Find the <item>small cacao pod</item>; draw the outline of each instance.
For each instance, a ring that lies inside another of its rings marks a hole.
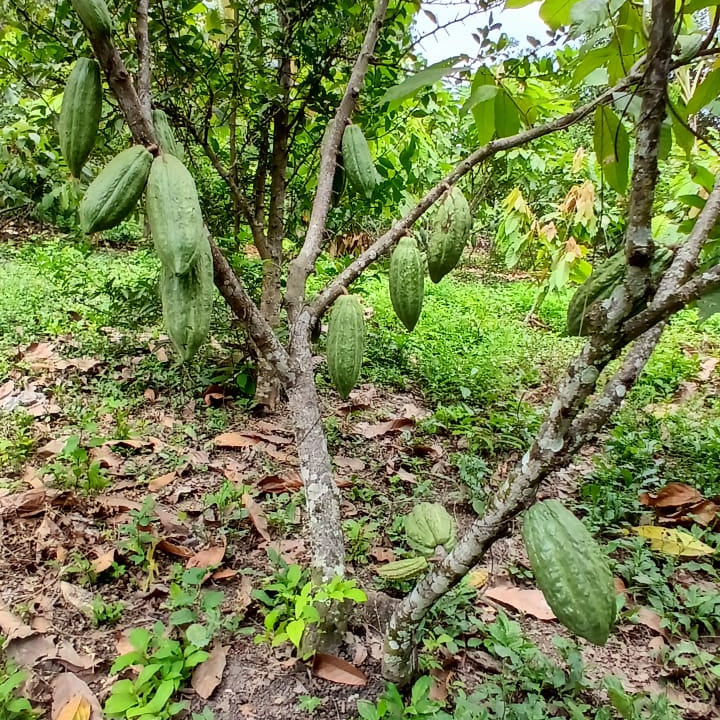
[[[134,145],[115,156],[101,171],[87,189],[79,208],[81,225],[84,232],[89,233],[111,228],[128,216],[135,206],[145,187],[153,160],[152,154],[142,145]]]
[[[613,577],[603,552],[581,521],[555,499],[533,504],[525,513],[522,526],[522,536],[538,586],[559,621],[572,632],[598,645],[604,645],[612,629],[616,614],[616,603]]]
[[[437,503],[422,502],[416,505],[405,519],[404,527],[408,545],[427,557],[433,556],[437,546],[443,546],[446,551],[450,551],[455,545],[457,530],[456,523],[454,519],[441,504]]]
[[[342,150],[343,164],[347,177],[355,191],[367,198],[370,198],[379,182],[379,176],[375,167],[368,143],[359,125],[348,125],[344,131],[342,141]]]
[[[398,243],[391,257],[389,276],[389,288],[392,304],[396,314],[409,332],[413,330],[421,313],[424,297],[424,265],[422,255],[413,237],[402,237]]]
[[[409,558],[391,562],[378,567],[377,572],[380,577],[389,580],[398,581],[410,579],[417,576],[428,568],[428,563],[425,557],[419,557]]]
[[[433,219],[430,237],[428,242],[427,257],[429,275],[433,282],[437,283],[458,264],[464,248],[467,243],[472,227],[472,218],[469,206],[463,193],[457,186],[453,186],[441,201]]]
[[[91,34],[106,37],[112,33],[112,20],[107,6],[104,0],[71,0],[73,7],[83,24]]]
[[[588,334],[590,329],[585,325],[585,318],[588,312],[593,305],[610,297],[615,289],[624,282],[627,268],[625,252],[621,250],[593,269],[592,273],[577,289],[573,295],[568,306],[566,321],[566,331],[568,336],[584,336]],[[667,247],[656,247],[650,266],[651,282],[656,283],[672,262],[673,254]],[[633,314],[638,312],[645,306],[645,300],[641,298],[633,308]]]
[[[346,399],[359,378],[360,374],[365,343],[364,315],[362,306],[357,296],[347,295],[341,295],[334,303],[328,323],[327,350],[328,369],[332,381],[342,398]]]
[[[147,184],[146,210],[156,251],[163,265],[172,273],[179,275],[187,273],[199,249],[208,245],[207,234],[204,226],[196,188],[193,178],[181,161],[171,154],[163,153],[153,160]]]
[[[83,167],[93,149],[97,136],[102,107],[102,85],[99,65],[95,60],[83,57],[77,60],[69,76],[63,95],[58,127],[61,151],[73,176],[79,177]]]
[[[159,109],[152,110],[152,116],[155,133],[162,152],[172,154],[182,162],[184,159],[184,149],[181,143],[178,142],[170,125],[166,114],[163,110]]]
[[[208,335],[212,313],[214,285],[213,276],[213,261],[209,244],[206,239],[205,246],[198,251],[191,266],[185,274],[179,275],[174,273],[166,267],[162,267],[160,284],[165,328],[174,346],[184,361],[188,361],[193,357]]]

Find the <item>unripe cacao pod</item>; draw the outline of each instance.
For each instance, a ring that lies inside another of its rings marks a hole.
[[[77,60],[70,74],[64,91],[58,127],[61,151],[73,176],[79,177],[83,166],[93,149],[97,136],[102,107],[102,85],[99,65],[95,60],[83,57]]]
[[[156,109],[152,111],[152,116],[155,133],[162,152],[171,154],[183,162],[184,159],[184,150],[182,144],[178,142],[170,125],[166,113],[160,109]]]
[[[73,7],[78,15],[83,24],[91,34],[107,37],[112,33],[112,20],[107,6],[104,0],[71,0]]]
[[[171,154],[163,153],[153,160],[147,184],[146,210],[156,251],[163,265],[172,273],[179,275],[187,273],[199,250],[207,245],[207,232],[204,226],[196,188],[193,178],[181,161]]]
[[[413,508],[411,512],[405,519],[404,525],[407,542],[414,549],[428,557],[433,555],[437,546],[442,546],[446,551],[450,551],[455,546],[457,530],[456,523],[454,519],[440,503],[421,502]]]
[[[389,288],[392,305],[398,317],[409,331],[413,330],[421,313],[424,296],[424,265],[422,255],[413,237],[402,237],[398,243],[391,257],[389,277]]]
[[[213,261],[209,244],[206,239],[204,246],[197,253],[194,261],[186,273],[181,275],[176,274],[163,265],[161,272],[161,293],[165,328],[174,346],[184,361],[188,361],[193,357],[208,335],[212,313],[214,285],[213,276]]]
[[[591,275],[578,287],[569,303],[566,318],[566,331],[569,336],[583,336],[588,335],[590,330],[585,323],[585,318],[591,307],[596,303],[610,297],[615,289],[624,282],[627,266],[625,251],[621,250],[593,269]],[[655,284],[672,262],[673,254],[667,247],[658,246],[655,250],[650,266],[651,281]],[[641,298],[633,308],[633,314],[638,312],[645,306],[645,300]]]
[[[334,303],[328,323],[327,350],[328,369],[332,381],[342,398],[346,399],[359,378],[360,374],[365,343],[364,313],[358,297],[350,295],[341,295]]]
[[[378,567],[376,572],[383,578],[389,580],[398,581],[410,579],[417,576],[428,568],[428,563],[425,557],[414,557],[391,562]]]
[[[84,232],[89,233],[111,228],[128,216],[135,206],[145,187],[153,160],[152,154],[142,145],[134,145],[115,156],[101,171],[87,189],[79,209],[81,225]]]
[[[536,503],[527,510],[523,518],[522,535],[537,584],[559,621],[572,632],[598,645],[604,645],[612,629],[616,614],[616,603],[613,577],[606,558],[601,549],[582,523],[556,499]]]
[[[379,177],[367,142],[361,129],[358,125],[348,125],[344,131],[342,141],[342,148],[343,164],[347,177],[355,191],[367,198],[371,197],[375,188],[379,182]]]
[[[428,271],[432,281],[437,283],[456,266],[468,241],[472,226],[472,218],[469,206],[463,193],[456,185],[441,200],[433,221],[427,252]]]

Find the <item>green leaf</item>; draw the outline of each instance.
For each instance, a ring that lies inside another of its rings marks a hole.
[[[702,323],[712,316],[720,311],[720,288],[703,296],[697,300],[697,306],[699,322]]]
[[[148,682],[160,669],[162,665],[158,663],[154,663],[146,666],[142,669],[135,682],[136,687],[141,688],[148,683]]]
[[[144,663],[145,658],[144,654],[139,652],[131,652],[120,656],[115,660],[111,667],[109,672],[111,675],[115,674],[132,665]]]
[[[463,56],[455,56],[434,64],[415,74],[410,76],[400,83],[388,89],[379,101],[380,104],[389,103],[399,103],[406,99],[414,96],[417,92],[425,87],[433,85],[447,75],[456,71],[454,67]]]
[[[292,620],[287,625],[285,630],[290,641],[296,648],[300,648],[300,644],[305,628],[305,622],[301,620]]]
[[[106,700],[104,707],[105,713],[109,715],[124,715],[127,709],[134,707],[137,703],[137,697],[134,695],[123,693],[114,693]]]
[[[687,104],[687,112],[689,116],[697,113],[710,102],[716,99],[720,93],[720,68],[714,70],[709,73],[698,86]]]
[[[709,170],[703,166],[697,163],[692,163],[689,168],[692,180],[694,182],[702,187],[708,193],[712,192],[715,184],[715,175]]]
[[[140,652],[144,653],[147,649],[151,640],[152,635],[146,628],[135,628],[128,634],[128,639],[133,648]]]
[[[571,11],[577,0],[546,0],[542,4],[539,10],[539,15],[552,30],[556,30],[562,26],[570,25],[571,19]]]
[[[212,634],[207,627],[196,623],[189,626],[186,631],[186,637],[189,643],[198,648],[203,648],[209,643],[212,638]]]
[[[207,651],[203,650],[197,650],[192,653],[185,659],[184,666],[187,668],[191,668],[196,666],[208,659],[210,655]]]
[[[594,149],[605,179],[612,188],[620,194],[624,193],[627,186],[630,148],[628,133],[614,112],[609,107],[599,106],[595,114]]]
[[[520,128],[520,114],[517,106],[508,92],[503,88],[498,93],[495,98],[494,105],[494,119],[498,137],[506,137],[516,134]]]
[[[686,155],[691,155],[695,146],[695,136],[678,118],[674,112],[670,112],[673,134],[677,145],[685,151]],[[684,112],[683,108],[676,107],[676,112],[683,120],[687,121],[687,116]]]
[[[160,684],[151,700],[146,705],[130,708],[125,714],[129,718],[147,714],[156,714],[161,712],[167,704],[175,689],[174,683],[168,679]]]

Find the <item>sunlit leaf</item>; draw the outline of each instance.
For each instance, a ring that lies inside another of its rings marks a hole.
[[[682,530],[649,525],[631,528],[636,534],[650,541],[650,546],[652,550],[668,555],[688,557],[698,557],[715,554],[715,550],[708,545],[696,539],[689,533]]]
[[[447,75],[457,71],[456,65],[463,56],[455,56],[434,64],[423,70],[415,74],[410,76],[400,83],[388,89],[379,101],[380,104],[389,103],[398,103],[413,96],[420,90],[426,87],[433,85]]]

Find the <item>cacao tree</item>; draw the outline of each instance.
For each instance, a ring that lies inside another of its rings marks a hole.
[[[407,27],[417,6],[412,2],[377,0],[372,8],[350,2],[293,4],[222,2],[201,23],[194,3],[118,2],[109,10],[103,0],[73,0],[41,15],[47,33],[55,19],[78,31],[77,52],[85,58],[87,39],[94,59],[101,69],[113,99],[128,126],[135,146],[112,160],[87,190],[81,215],[88,231],[112,224],[145,191],[151,233],[163,267],[161,285],[167,328],[182,358],[190,358],[207,333],[212,296],[211,278],[251,338],[261,370],[261,400],[272,406],[280,389],[287,396],[305,488],[314,573],[319,581],[345,573],[338,493],[324,435],[313,369],[313,337],[323,316],[331,309],[328,348],[330,375],[344,397],[357,379],[363,347],[363,312],[348,290],[367,268],[392,251],[391,291],[398,316],[410,330],[421,312],[424,277],[419,273],[418,248],[410,239],[414,225],[430,210],[432,230],[425,251],[431,280],[438,283],[458,263],[472,227],[472,214],[460,182],[491,158],[593,118],[595,151],[605,184],[628,197],[623,250],[610,267],[591,274],[569,316],[570,331],[583,333],[588,341],[569,365],[536,438],[516,466],[496,473],[496,490],[483,514],[459,540],[434,510],[416,544],[432,552],[394,569],[396,578],[430,569],[393,613],[386,636],[384,674],[401,684],[412,678],[417,627],[432,604],[463,577],[532,502],[541,480],[570,461],[577,450],[605,425],[641,372],[671,315],[720,288],[720,264],[706,249],[720,214],[720,184],[710,188],[678,247],[669,253],[655,245],[651,226],[660,164],[671,141],[692,161],[703,109],[711,100],[720,70],[709,68],[707,58],[717,53],[718,8],[711,0],[676,10],[674,1],[656,0],[646,7],[628,2],[612,8],[592,0],[566,3],[544,2],[540,13],[556,37],[572,37],[580,47],[560,60],[570,64],[576,95],[553,104],[532,82],[530,62],[502,60],[493,69],[480,63],[462,108],[473,116],[476,146],[439,179],[375,234],[371,245],[314,296],[307,283],[327,242],[334,181],[341,167],[358,195],[374,199],[380,179],[358,117],[374,121],[391,114],[450,73],[456,63],[400,78],[397,62],[407,51]],[[238,217],[264,260],[262,297],[257,305],[217,243],[207,233],[193,180],[179,156],[183,154],[170,126],[203,152],[226,183]],[[565,623],[599,642],[606,636],[612,620],[605,595],[602,606],[574,607]],[[63,142],[70,169],[79,172],[92,128],[80,122],[78,141]],[[296,196],[308,205],[289,219],[287,188],[297,167],[313,192]],[[85,101],[83,93],[67,92],[60,123],[72,133]],[[576,574],[566,572],[562,584],[545,583],[548,595],[581,603]],[[314,146],[321,141],[312,184],[309,164],[290,166],[291,152]],[[553,516],[573,544],[590,547],[575,525],[558,512]],[[605,588],[604,569],[587,560],[580,575]],[[282,240],[302,228],[302,241],[294,255],[286,258]],[[585,609],[595,621],[586,632],[572,620]],[[343,625],[341,610],[325,617],[325,631]],[[607,366],[624,352],[620,368],[604,378]],[[688,75],[700,81],[675,87]],[[630,181],[631,139],[635,144]],[[548,547],[536,547],[541,560]]]

